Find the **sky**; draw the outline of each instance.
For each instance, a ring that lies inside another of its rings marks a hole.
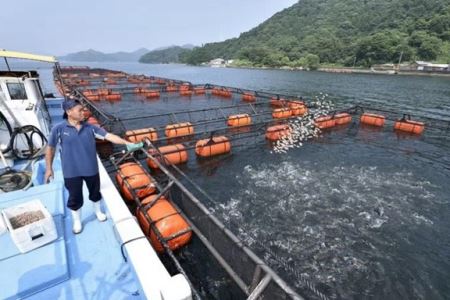
[[[277,12],[294,4],[299,0],[166,0],[159,1],[147,0],[52,0],[22,0],[18,1],[2,1],[0,12],[0,49],[4,49],[50,55],[61,55],[89,49],[93,49],[104,52],[133,51],[143,47],[151,49],[173,45],[193,44],[199,46],[205,43],[222,41],[229,38],[238,37],[240,33],[247,31],[260,24]]]

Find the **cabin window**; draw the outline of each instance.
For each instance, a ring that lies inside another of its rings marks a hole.
[[[7,83],[7,86],[8,90],[11,100],[22,100],[27,99],[27,95],[25,89],[25,87],[23,83]]]

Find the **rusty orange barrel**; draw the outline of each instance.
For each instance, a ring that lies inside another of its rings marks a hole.
[[[145,235],[147,235],[150,239],[151,243],[155,250],[161,253],[164,251],[164,247],[159,241],[156,234],[150,224],[153,223],[163,238],[168,239],[167,243],[170,249],[174,251],[185,245],[190,241],[192,234],[189,225],[184,218],[180,215],[169,201],[162,195],[158,200],[156,195],[153,195],[146,198],[142,202],[142,206],[150,205],[146,211],[149,221],[146,217],[142,209],[137,208],[136,215],[141,228]]]
[[[242,96],[242,100],[248,102],[252,102],[256,101],[256,96],[251,93],[244,93]]]
[[[291,134],[291,128],[286,124],[281,124],[283,125],[279,125],[271,126],[267,128],[265,136],[266,138],[267,139],[271,141],[276,141],[280,139],[285,136],[287,136]]]
[[[352,120],[352,118],[350,114],[346,113],[341,113],[334,115],[335,123],[337,125],[342,125],[350,123]]]
[[[119,169],[116,175],[116,180],[122,193],[126,200],[133,201],[133,197],[131,192],[125,182],[127,182],[131,189],[134,190],[138,198],[141,199],[152,194],[156,193],[155,183],[154,179],[145,171],[141,165],[133,162],[129,162],[123,164],[119,166]]]
[[[395,122],[394,129],[400,131],[416,134],[422,134],[424,130],[425,126],[425,124],[424,123],[410,120],[400,119]]]
[[[224,136],[219,136],[200,140],[196,143],[195,151],[198,156],[203,157],[209,157],[217,155],[224,154],[230,152],[231,148],[231,144],[228,138]]]
[[[306,106],[303,102],[299,101],[289,101],[288,103],[288,107],[290,108],[292,112],[292,116],[301,116],[305,115],[308,111],[307,107]]]
[[[241,126],[250,125],[251,123],[251,117],[247,114],[240,114],[236,115],[232,115],[228,117],[227,125],[230,126]]]
[[[192,91],[190,90],[180,90],[180,95],[183,96],[192,96]]]
[[[194,128],[191,123],[187,122],[183,123],[181,123],[168,125],[166,126],[165,133],[166,137],[172,138],[177,137],[183,136],[190,135],[194,133]]]
[[[336,125],[336,120],[334,119],[330,116],[323,116],[315,119],[315,126],[316,126],[320,129],[325,129],[333,127]]]
[[[292,115],[292,110],[288,108],[277,108],[279,109],[274,109],[272,113],[272,117],[276,119],[285,118],[291,117]]]
[[[365,113],[361,115],[360,122],[363,124],[380,127],[384,126],[385,121],[385,117],[382,115],[367,113]]]
[[[158,136],[156,130],[153,128],[141,128],[143,129],[139,129],[126,131],[125,136],[128,141],[135,143],[141,142],[144,138],[148,138],[152,142],[157,140]]]
[[[175,145],[170,145],[159,147],[158,149],[161,154],[163,154],[165,164],[173,164],[175,165],[187,162],[188,158],[188,153],[184,145],[180,144],[173,144]],[[153,169],[158,169],[157,165],[152,159],[148,158],[147,161],[148,166]],[[149,150],[149,154],[157,158],[161,162],[160,156],[153,150]]]
[[[122,97],[120,93],[111,93],[105,96],[105,98],[106,100],[115,101],[121,100]]]

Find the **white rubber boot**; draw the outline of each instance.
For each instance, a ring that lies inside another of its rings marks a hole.
[[[81,214],[81,208],[77,210],[71,210],[72,215],[73,227],[73,233],[76,234],[80,233],[82,231]]]
[[[98,202],[94,202],[94,206],[95,212],[97,219],[101,222],[105,221],[107,218],[106,214],[103,213],[101,209],[101,201],[96,201]]]

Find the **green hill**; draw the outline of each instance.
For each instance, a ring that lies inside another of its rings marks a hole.
[[[151,51],[142,56],[139,60],[139,62],[144,63],[179,63],[181,59],[183,59],[186,54],[192,50],[186,46],[181,47],[177,46],[173,46],[168,48]]]
[[[297,66],[325,64],[368,66],[378,63],[398,62],[401,55],[403,61],[426,60],[450,62],[450,0],[303,0],[276,14],[255,28],[243,33],[239,37],[216,43],[210,43],[195,49],[184,58],[184,63],[197,64],[216,58],[235,59],[236,65],[264,66]]]

